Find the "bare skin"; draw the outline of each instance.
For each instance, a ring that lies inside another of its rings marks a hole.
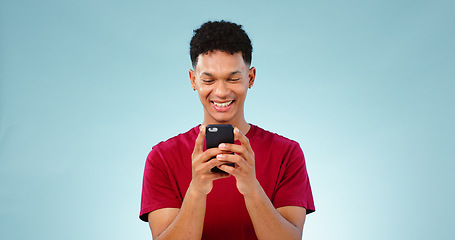
[[[231,175],[235,177],[237,189],[243,196],[258,239],[301,239],[306,212],[305,208],[293,206],[288,206],[275,209],[256,178],[255,167],[255,156],[248,139],[243,133],[250,129],[250,125],[245,121],[243,109],[247,91],[253,84],[257,70],[246,65],[240,53],[231,54],[219,51],[215,51],[199,55],[197,65],[194,70],[189,71],[191,86],[198,91],[199,97],[204,109],[204,121],[195,143],[195,147],[192,156],[192,180],[183,201],[181,208],[166,208],[153,211],[148,216],[149,223],[154,239],[201,239],[206,206],[207,195],[212,189],[214,181]],[[222,144],[217,148],[208,149],[203,152],[203,142],[205,138],[205,128],[206,124],[231,124],[235,126],[234,137],[240,141],[241,145],[229,144]],[[214,173],[210,171],[215,166],[227,173]],[[229,104],[229,107],[219,108],[217,104]],[[222,164],[226,163],[235,163],[235,168]],[[216,156],[214,160],[208,160]],[[228,154],[232,152],[237,154]]]

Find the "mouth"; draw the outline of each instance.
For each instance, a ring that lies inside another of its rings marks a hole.
[[[222,103],[213,102],[212,100],[212,103],[216,106],[222,108],[224,108],[230,105],[233,101],[232,99],[231,101]]]
[[[211,104],[212,102],[214,108],[216,109],[214,110],[221,111],[226,111],[230,109],[234,100],[230,100],[232,101],[224,102],[217,102],[211,101]]]

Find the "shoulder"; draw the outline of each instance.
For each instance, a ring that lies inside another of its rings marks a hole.
[[[192,128],[186,132],[182,133],[179,134],[166,140],[159,143],[152,148],[158,148],[165,149],[171,147],[173,147],[190,142],[194,144],[194,141],[197,137],[197,133],[195,129],[197,126],[193,128]]]
[[[253,130],[253,132],[250,141],[258,142],[263,143],[269,143],[266,145],[272,144],[277,147],[282,148],[293,148],[297,147],[300,148],[299,143],[294,140],[288,138],[281,135],[264,129],[258,126],[251,124],[251,130]]]
[[[149,154],[149,158],[152,156],[160,155],[161,158],[164,153],[166,155],[176,153],[180,153],[189,151],[194,149],[194,144],[196,137],[197,139],[198,129],[197,131],[198,125],[197,127],[192,128],[186,132],[179,134],[164,141],[160,142],[154,146]]]

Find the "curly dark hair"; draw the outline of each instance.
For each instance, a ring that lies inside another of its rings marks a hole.
[[[209,21],[203,24],[200,28],[193,31],[194,33],[190,43],[190,55],[193,67],[196,67],[198,56],[203,53],[206,53],[210,51],[218,50],[233,54],[241,51],[244,60],[246,64],[250,65],[252,58],[252,46],[251,41],[246,32],[242,28],[242,26],[234,23],[222,20],[223,21]]]

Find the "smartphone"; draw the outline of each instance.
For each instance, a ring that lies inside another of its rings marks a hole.
[[[210,125],[207,125],[206,130],[206,147],[207,149],[212,148],[216,148],[222,143],[229,143],[234,144],[234,132],[233,134],[234,127],[230,124],[214,124]],[[216,167],[215,167],[210,170],[213,172],[225,172]],[[228,165],[234,167],[235,163],[229,163],[225,165]]]

